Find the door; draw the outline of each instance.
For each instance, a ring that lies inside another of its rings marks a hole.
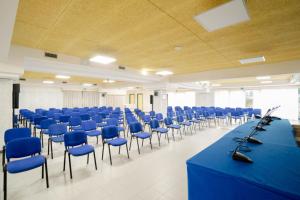
[[[143,110],[143,94],[139,93],[138,95],[137,93],[137,108],[141,110]]]

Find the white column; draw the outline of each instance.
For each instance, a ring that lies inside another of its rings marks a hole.
[[[4,143],[4,133],[6,129],[12,128],[12,88],[13,80],[3,79],[0,78],[0,114],[1,112],[0,119],[0,145],[2,146]]]

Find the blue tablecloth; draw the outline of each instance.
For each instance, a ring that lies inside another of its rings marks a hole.
[[[254,161],[252,164],[232,160],[231,155],[232,151],[237,145],[232,136],[240,136],[248,129],[253,126],[254,122],[250,122],[236,129],[229,133],[212,145],[196,155],[187,161],[188,181],[188,194],[189,200],[210,199],[241,199],[245,200],[270,199],[300,199],[300,148],[297,147],[294,141],[292,143],[293,133],[291,126],[287,120],[275,121],[267,127],[267,131],[255,136],[265,142],[261,145],[247,144],[253,151],[244,153]],[[277,139],[272,137],[278,137]]]

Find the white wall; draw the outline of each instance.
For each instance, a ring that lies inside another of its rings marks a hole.
[[[281,106],[278,110],[274,112],[274,115],[277,116],[293,120],[298,120],[298,105],[299,107],[298,100],[298,88],[283,88],[279,89],[266,89],[258,90],[254,91],[253,107],[260,108],[262,109],[262,113],[265,113],[268,109],[279,105]]]
[[[0,111],[1,115],[0,120],[0,145],[2,146],[4,143],[3,139],[4,137],[4,133],[7,129],[12,128],[12,111],[13,113],[12,106],[12,80],[2,79],[0,79],[0,102]]]
[[[216,107],[223,107],[221,108],[230,107],[240,107],[244,108],[246,104],[246,96],[244,91],[240,90],[218,90],[220,91],[215,91],[214,100],[215,98],[215,103],[214,103]]]
[[[189,106],[191,107],[196,105],[196,93],[194,92],[169,92],[168,95],[168,106],[173,106],[171,107],[179,106],[183,107],[184,106]]]
[[[19,102],[20,100],[20,108],[25,108],[33,110],[36,108],[43,108],[47,109],[52,107],[57,108],[62,108],[63,106],[63,92],[60,87],[41,85],[43,86],[29,85],[21,84]]]
[[[156,113],[162,113],[165,117],[166,115],[166,114],[168,103],[168,94],[164,92],[160,92],[159,91],[158,96],[154,96],[153,108]]]
[[[196,95],[196,106],[208,106],[206,107],[214,106],[215,104],[214,100],[215,100],[214,92],[204,93],[197,92]]]

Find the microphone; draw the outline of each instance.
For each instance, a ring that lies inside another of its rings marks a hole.
[[[247,142],[257,144],[263,144],[263,142],[251,136],[247,137],[246,141],[247,139]]]
[[[237,151],[236,149],[232,154],[232,159],[239,161],[245,162],[248,163],[253,163],[252,159],[242,153]]]

